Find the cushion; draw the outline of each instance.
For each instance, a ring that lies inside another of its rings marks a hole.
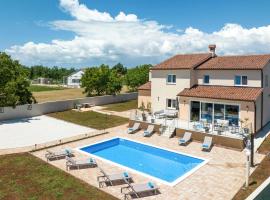
[[[152,182],[148,182],[148,186],[151,188],[154,188],[154,184]]]
[[[129,177],[129,174],[126,172],[123,173],[124,177]]]

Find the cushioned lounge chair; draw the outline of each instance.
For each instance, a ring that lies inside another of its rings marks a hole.
[[[127,132],[128,134],[132,134],[140,130],[140,123],[136,123],[138,122],[134,123],[133,127],[128,128]]]
[[[205,135],[204,141],[202,145],[202,150],[205,150],[209,151],[211,149],[212,145],[212,137],[206,136]]]
[[[66,157],[66,170],[70,170],[72,168],[81,169],[79,168],[86,167],[96,167],[97,165],[96,161],[94,159],[90,158],[82,160],[75,160],[69,157]]]
[[[144,131],[143,135],[144,137],[151,136],[154,132],[154,125],[150,125],[146,128],[148,129]]]
[[[190,140],[191,142],[191,137],[192,133],[190,132],[185,132],[184,136],[183,137],[179,139],[179,145],[186,145]]]
[[[159,189],[155,183],[151,182],[139,184],[131,184],[127,181],[125,182],[129,185],[126,187],[122,187],[120,192],[124,194],[124,198],[125,200],[129,198],[127,197],[131,197],[131,199],[134,195],[137,198],[141,198],[143,193],[151,192],[155,195],[159,193],[158,192]]]
[[[120,181],[125,184],[127,182],[125,181],[130,182],[132,179],[132,177],[126,172],[117,173],[113,174],[108,174],[104,172],[105,171],[100,168],[99,167],[101,174],[102,172],[102,175],[97,177],[97,182],[98,180],[99,186],[100,188],[104,186],[105,185],[106,187],[109,183],[112,187],[115,182],[120,182]]]
[[[52,160],[56,160],[66,158],[64,157],[69,157],[73,156],[73,151],[69,148],[65,148],[67,149],[62,149],[58,151],[54,151],[48,150],[47,151],[45,155],[45,157],[47,160],[47,162]]]

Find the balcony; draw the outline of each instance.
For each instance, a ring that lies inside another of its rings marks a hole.
[[[172,112],[158,112],[154,114],[150,114],[148,113],[137,110],[130,114],[130,120],[140,121],[153,124],[160,125],[161,128],[160,131],[162,135],[162,130],[166,130],[161,127],[167,127],[171,129],[171,130],[176,129],[182,129],[187,131],[191,131],[208,134],[212,135],[230,137],[230,138],[245,139],[252,131],[252,125],[243,123],[239,126],[237,125],[231,124],[226,120],[216,120],[212,123],[207,123],[207,120],[195,121],[189,121],[180,119]]]

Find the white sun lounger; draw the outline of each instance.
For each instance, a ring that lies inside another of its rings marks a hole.
[[[99,167],[100,171],[103,175],[97,177],[97,182],[98,180],[99,186],[100,188],[104,186],[104,185],[108,185],[105,183],[109,183],[112,187],[113,185],[113,183],[117,181],[121,181],[125,183],[125,179],[128,183],[129,182],[132,180],[132,176],[131,176],[126,172],[117,173],[113,174],[107,174],[100,168]]]
[[[62,149],[58,151],[54,151],[48,150],[46,152],[45,157],[47,160],[47,162],[53,160],[62,159],[66,157],[70,157],[73,156],[73,151],[69,148],[65,148],[67,149]]]
[[[147,130],[145,130],[143,135],[144,137],[151,136],[154,132],[154,125],[149,125],[147,128]]]
[[[184,136],[183,137],[179,139],[179,145],[184,145],[188,143],[191,139],[191,137],[192,133],[190,132],[185,132]]]
[[[94,159],[90,158],[82,160],[75,160],[69,157],[66,157],[66,170],[70,170],[73,167],[77,169],[80,169],[82,167],[96,167],[97,165],[96,161]]]
[[[202,145],[202,150],[205,150],[209,151],[211,149],[212,145],[212,137],[206,136],[205,135],[204,141]]]
[[[134,123],[133,127],[128,128],[127,132],[128,134],[132,134],[138,131],[139,129],[140,131],[140,123],[136,122],[137,123]]]
[[[137,196],[135,197],[140,198],[141,196],[141,194],[148,192],[153,192],[154,195],[158,194],[159,187],[158,189],[158,187],[155,183],[151,182],[139,184],[132,184],[132,185],[128,182],[127,181],[125,182],[129,185],[126,187],[122,187],[121,189],[121,193],[124,193],[124,198],[125,200],[129,198],[127,197]],[[128,192],[123,192],[126,191]]]

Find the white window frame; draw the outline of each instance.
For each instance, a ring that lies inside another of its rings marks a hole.
[[[209,85],[210,83],[210,75],[207,74],[203,76],[203,84],[205,85]],[[205,83],[205,77],[208,76],[208,83]]]
[[[171,109],[176,110],[177,105],[175,104],[177,104],[177,100],[176,99],[172,99],[168,98],[166,100],[166,107],[167,109]],[[171,101],[171,105],[169,108],[169,101]],[[172,106],[175,105],[175,107]],[[173,103],[174,102],[176,103]]]
[[[248,76],[246,75],[235,75],[234,78],[234,86],[248,86]],[[236,84],[235,79],[237,76],[240,76],[240,84]],[[243,77],[247,77],[247,84],[245,85],[243,85]]]
[[[169,85],[175,85],[176,83],[176,75],[174,74],[168,74],[166,78],[166,83]],[[169,82],[169,76],[172,76],[171,80],[173,81],[173,76],[175,76],[175,82]]]

